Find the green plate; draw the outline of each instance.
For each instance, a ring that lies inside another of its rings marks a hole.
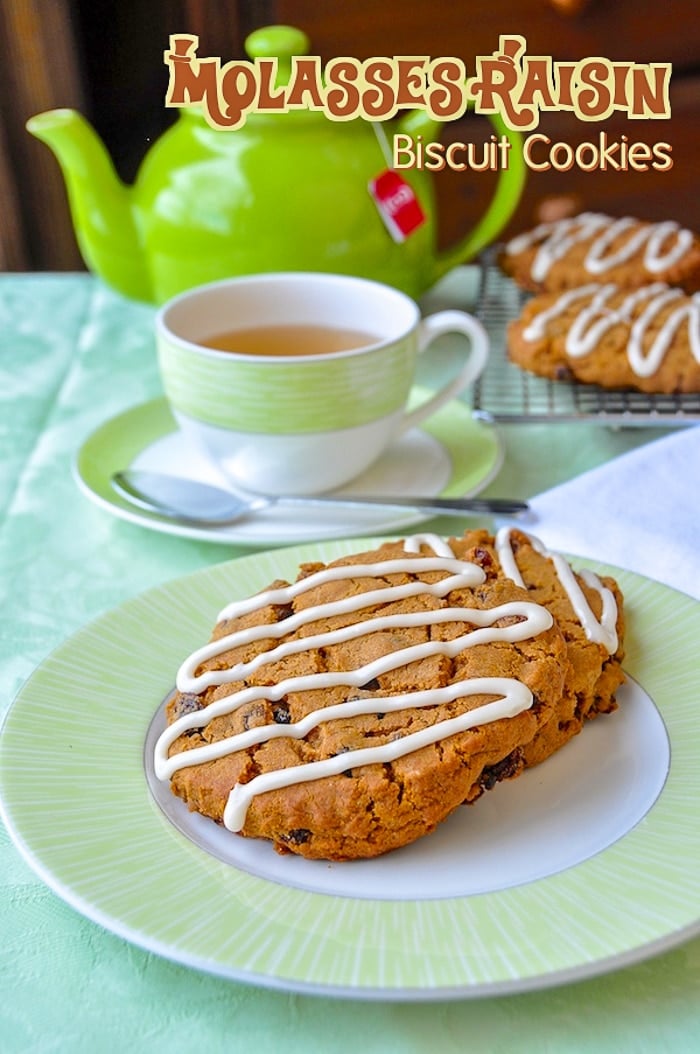
[[[113,473],[128,466],[181,474],[206,481],[221,483],[205,460],[187,446],[176,425],[165,399],[157,399],[130,409],[103,424],[84,441],[73,466],[77,483],[86,496],[110,513],[153,530],[223,544],[286,545],[316,540],[400,531],[427,518],[424,514],[381,508],[353,509],[272,507],[232,526],[199,528],[177,523],[165,517],[136,508],[114,491],[109,482]],[[495,426],[474,420],[467,405],[456,400],[443,407],[424,424],[401,437],[368,471],[337,493],[346,494],[451,496],[476,495],[494,479],[502,465],[504,451],[500,436]],[[417,400],[423,397],[422,389],[417,389]]]
[[[576,561],[616,575],[625,593],[630,624],[625,665],[631,679],[616,713],[598,720],[545,764],[491,791],[472,809],[458,810],[434,835],[373,862],[330,865],[281,856],[269,872],[267,846],[231,836],[230,843],[252,845],[259,857],[238,863],[222,859],[177,825],[149,790],[146,738],[182,658],[207,638],[216,614],[225,603],[293,573],[299,561],[326,560],[359,547],[357,539],[280,549],[207,568],[134,598],[75,634],[41,665],[14,701],[0,735],[0,793],[4,818],[16,845],[48,885],[80,912],[133,943],[182,963],[229,978],[291,990],[359,998],[440,999],[529,990],[598,974],[667,949],[700,930],[700,734],[699,605],[690,598],[634,574]],[[550,822],[560,823],[567,836],[552,838]],[[473,884],[470,861],[483,877]],[[490,846],[494,863],[479,856]],[[529,802],[523,824],[520,803]]]

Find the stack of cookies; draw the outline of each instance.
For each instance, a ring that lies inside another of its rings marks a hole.
[[[523,288],[537,294],[527,302],[520,318],[509,324],[508,351],[512,361],[533,373],[553,379],[597,384],[605,388],[630,388],[649,393],[700,392],[700,237],[674,222],[648,223],[629,218],[616,219],[596,213],[583,213],[575,217],[543,224],[507,243],[500,259],[501,268]]]
[[[154,770],[189,806],[239,835],[269,840],[278,851],[317,859],[342,860],[377,856],[428,835],[462,803],[472,803],[501,780],[514,778],[567,743],[591,717],[615,710],[623,650],[622,597],[614,580],[574,571],[565,560],[519,530],[504,528],[495,537],[482,530],[447,540],[431,534],[417,535],[325,564],[304,564],[294,582],[278,581],[256,596],[232,603],[220,613],[211,640],[186,659],[177,674],[177,690],[167,706],[167,725],[155,748]]]

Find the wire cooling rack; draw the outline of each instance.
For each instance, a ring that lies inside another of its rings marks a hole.
[[[509,321],[518,317],[529,294],[524,292],[495,265],[495,252],[484,259],[476,313],[488,332],[491,344],[489,363],[473,390],[473,413],[477,418],[506,422],[596,420],[612,426],[655,425],[666,427],[700,421],[700,394],[648,394],[627,390],[608,390],[596,386],[549,380],[535,376],[508,361],[506,349],[506,328]]]

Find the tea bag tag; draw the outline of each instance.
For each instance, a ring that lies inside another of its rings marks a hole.
[[[425,214],[412,187],[392,168],[388,145],[384,131],[380,125],[374,124],[373,127],[388,166],[368,183],[368,188],[383,221],[394,241],[401,243],[412,233],[426,222]]]

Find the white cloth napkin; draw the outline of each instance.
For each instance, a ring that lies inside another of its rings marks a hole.
[[[647,444],[533,498],[530,503],[532,511],[524,528],[541,539],[548,548],[600,560],[642,574],[700,599],[700,427],[691,427]]]

